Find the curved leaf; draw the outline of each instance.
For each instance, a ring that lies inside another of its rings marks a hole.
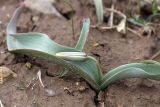
[[[132,78],[147,78],[156,80],[160,80],[160,63],[153,61],[144,61],[146,62],[139,63],[135,63],[123,65],[116,68],[112,70],[105,74],[103,78],[102,79],[101,89],[104,90],[108,85],[112,83],[123,79]]]
[[[18,8],[14,14],[13,17],[7,27],[7,44],[9,51],[16,53],[20,53],[37,57],[45,59],[52,62],[63,66],[71,71],[72,71],[78,74],[88,81],[95,89],[99,90],[99,86],[100,78],[99,72],[101,71],[98,71],[96,63],[90,58],[87,58],[87,60],[78,62],[73,60],[69,61],[63,60],[63,59],[56,56],[56,53],[63,52],[81,52],[80,50],[73,48],[63,46],[56,43],[49,38],[46,34],[38,33],[16,33],[16,24],[21,13],[24,7],[22,7],[22,6]],[[88,29],[89,23],[89,21],[90,20],[86,21],[83,23],[88,23],[83,25],[88,27],[83,27],[83,29]],[[83,45],[85,42],[83,42],[80,47],[81,47],[82,50]],[[84,39],[83,34],[80,39]],[[85,35],[85,37],[86,39],[87,35]]]
[[[83,22],[84,24],[81,32],[80,37],[75,48],[79,50],[80,51],[82,51],[86,42],[87,37],[89,32],[90,24],[90,20],[88,19],[84,19]]]

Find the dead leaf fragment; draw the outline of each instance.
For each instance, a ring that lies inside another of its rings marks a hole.
[[[98,47],[100,44],[99,43],[95,43],[94,42],[93,47]]]
[[[148,37],[150,37],[156,34],[156,32],[154,28],[155,27],[149,26],[144,26],[142,31],[141,32],[142,35]]]
[[[10,76],[11,74],[15,79],[17,76],[17,74],[13,72],[13,71],[6,67],[0,67],[0,84],[3,84],[6,78]]]
[[[68,94],[73,94],[73,90],[69,89],[71,88],[65,87],[64,86],[64,91]]]
[[[122,19],[120,23],[119,23],[117,27],[117,31],[121,33],[126,34],[126,19]]]
[[[4,107],[1,100],[0,101],[0,107]]]

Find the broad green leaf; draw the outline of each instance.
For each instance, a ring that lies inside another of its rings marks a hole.
[[[102,0],[94,0],[95,5],[96,9],[97,16],[98,18],[98,22],[101,23],[103,22],[103,5]]]
[[[31,33],[33,32],[27,33],[16,33],[16,24],[21,13],[24,7],[19,7],[14,14],[7,28],[7,42],[8,50],[15,53],[19,53],[23,54],[30,55],[44,59],[60,65],[78,74],[91,84],[95,89],[99,90],[100,77],[99,73],[100,74],[97,68],[97,63],[90,58],[87,58],[87,60],[81,61],[80,62],[72,60],[71,61],[65,60],[62,58],[56,56],[56,53],[65,52],[81,52],[81,51],[75,48],[66,47],[58,44],[51,40],[46,34],[40,33]],[[84,26],[89,26],[89,24],[84,24]],[[88,29],[88,27],[83,27],[83,29]],[[85,22],[83,23],[88,23],[89,21]],[[79,44],[83,44],[85,43],[81,43]],[[85,37],[86,39],[86,34]]]
[[[102,79],[101,89],[104,90],[108,85],[112,83],[123,79],[132,78],[147,78],[156,80],[160,80],[160,63],[153,61],[148,61],[140,63],[135,63],[123,65],[116,68],[110,71],[107,74],[106,73]]]

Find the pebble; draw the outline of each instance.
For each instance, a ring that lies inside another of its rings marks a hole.
[[[53,97],[57,95],[58,94],[54,91],[49,89],[45,89],[46,95],[49,97]]]
[[[39,16],[33,16],[32,19],[34,22],[38,22],[40,18]]]
[[[32,68],[32,64],[28,62],[24,65],[29,69],[31,69]]]

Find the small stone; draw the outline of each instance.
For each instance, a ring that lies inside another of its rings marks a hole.
[[[39,17],[37,16],[33,16],[32,19],[33,22],[35,22],[39,21]]]
[[[49,97],[53,97],[57,95],[55,91],[49,89],[45,89],[46,95]]]
[[[67,87],[64,87],[64,91],[68,94],[73,94],[73,91]]]
[[[81,84],[78,82],[76,82],[76,86],[79,86]]]
[[[81,92],[83,92],[87,89],[86,88],[85,86],[81,86],[77,89]]]
[[[94,42],[93,47],[98,47],[100,44],[99,43],[95,43]]]
[[[9,19],[12,17],[10,16],[12,15],[8,14],[5,16]]]
[[[29,69],[31,69],[32,68],[32,64],[28,62],[24,65]]]
[[[5,50],[0,50],[0,54],[4,54],[8,51]]]

